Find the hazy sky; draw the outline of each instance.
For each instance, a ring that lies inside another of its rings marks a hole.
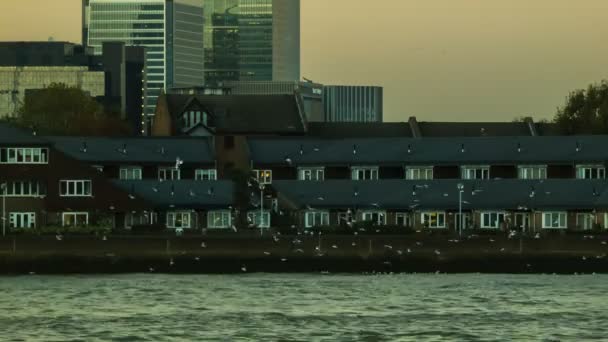
[[[477,120],[500,121],[523,115],[532,115],[536,118],[552,117],[557,106],[563,104],[569,91],[608,78],[608,0],[302,0],[302,76],[327,84],[352,84],[379,85],[385,88],[385,117],[387,121],[402,121],[415,114],[420,120],[468,121]],[[0,0],[0,40],[45,40],[51,36],[56,40],[80,41],[80,0]]]

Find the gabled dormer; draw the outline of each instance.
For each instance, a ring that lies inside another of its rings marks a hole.
[[[205,108],[194,96],[179,113],[177,117],[174,118],[174,124],[178,132],[182,134],[205,136],[211,135],[215,133],[215,118],[211,111]]]

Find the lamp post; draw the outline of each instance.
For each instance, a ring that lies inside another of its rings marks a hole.
[[[260,231],[260,235],[263,236],[263,217],[264,213],[263,206],[263,196],[265,187],[264,184],[259,184],[260,194],[260,214],[259,223]]]
[[[2,232],[3,238],[6,234],[6,197],[7,183],[1,183],[0,188],[2,192]]]
[[[459,235],[461,238],[462,234],[463,219],[462,212],[462,197],[464,186],[462,183],[458,183],[457,188],[458,188],[459,196],[459,216],[458,229]]]

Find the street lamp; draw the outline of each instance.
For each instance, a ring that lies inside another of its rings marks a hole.
[[[263,236],[263,217],[264,213],[263,206],[263,198],[265,186],[264,184],[259,184],[260,194],[260,214],[259,223],[260,231],[260,235]]]
[[[462,234],[463,219],[462,212],[462,195],[464,191],[464,186],[462,183],[458,183],[457,186],[459,194],[459,218],[458,229],[459,235],[461,238]]]
[[[6,234],[6,199],[7,183],[1,183],[0,188],[2,192],[2,235],[5,236]]]

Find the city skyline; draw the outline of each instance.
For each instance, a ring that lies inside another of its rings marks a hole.
[[[409,116],[417,116],[419,120],[462,121],[484,120],[491,121],[507,121],[517,116],[530,115],[537,119],[551,118],[557,107],[562,105],[569,92],[608,77],[603,57],[608,51],[608,47],[600,43],[608,33],[608,24],[602,19],[608,4],[601,0],[588,0],[576,4],[563,0],[538,0],[531,4],[522,0],[508,2],[473,0],[419,2],[399,0],[381,0],[370,7],[369,2],[358,0],[303,0],[302,5],[302,76],[324,84],[376,85],[385,87],[384,118],[388,121],[406,121]],[[32,0],[23,0],[18,3],[6,2],[0,4],[0,40],[45,40],[51,36],[56,40],[80,42],[81,0],[57,0],[47,4]]]

